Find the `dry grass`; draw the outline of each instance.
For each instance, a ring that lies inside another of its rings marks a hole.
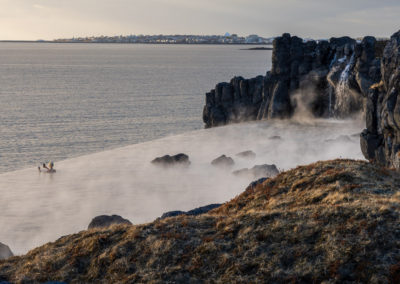
[[[226,282],[243,283],[253,282],[296,283],[340,283],[345,282],[400,283],[400,191],[400,175],[392,170],[379,168],[363,161],[333,160],[304,166],[279,174],[276,178],[268,180],[254,188],[248,188],[243,193],[221,207],[201,216],[178,216],[139,226],[120,225],[105,229],[89,230],[65,237],[31,251],[26,255],[0,262],[0,280],[24,283],[58,280],[70,283],[150,283]]]

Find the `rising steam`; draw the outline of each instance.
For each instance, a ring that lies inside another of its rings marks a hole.
[[[0,187],[2,215],[0,222],[0,241],[9,245],[15,253],[20,254],[46,242],[54,240],[59,237],[86,229],[91,219],[99,214],[120,214],[135,224],[152,221],[164,212],[171,210],[188,210],[207,204],[227,201],[244,190],[251,180],[233,176],[231,171],[262,164],[276,164],[278,168],[287,170],[301,164],[306,164],[314,161],[337,158],[362,158],[358,135],[363,126],[357,121],[310,121],[306,122],[292,121],[264,121],[196,131],[180,135],[67,160],[55,163],[57,174],[39,174],[36,167],[0,175]],[[182,152],[189,155],[191,164],[187,169],[181,168],[160,169],[149,162],[156,157],[166,154],[176,154]],[[223,154],[235,159],[235,166],[229,170],[212,167],[209,162]],[[253,150],[257,155],[255,159],[238,158],[235,154],[246,150]],[[347,139],[336,139],[341,135],[346,135]]]

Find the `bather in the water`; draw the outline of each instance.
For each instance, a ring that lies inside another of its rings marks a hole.
[[[54,173],[57,171],[54,168],[54,161],[53,163],[52,161],[48,163],[48,167],[44,162],[42,166],[43,169],[40,168],[40,165],[38,168],[39,172],[50,173]]]

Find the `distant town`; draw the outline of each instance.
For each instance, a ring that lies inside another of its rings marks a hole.
[[[66,39],[57,39],[53,42],[72,43],[135,43],[158,44],[256,44],[265,45],[272,44],[273,38],[264,38],[257,35],[239,36],[236,34],[231,34],[227,33],[224,35],[141,35],[115,36],[81,37]]]

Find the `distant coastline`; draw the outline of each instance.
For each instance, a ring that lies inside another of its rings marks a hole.
[[[0,43],[52,43],[53,41],[36,40],[0,40]]]
[[[272,44],[274,37],[266,38],[253,34],[247,36],[245,37],[227,33],[224,35],[144,35],[112,36],[98,36],[57,39],[53,40],[56,42],[66,42],[73,43],[77,42],[92,43],[138,43],[161,44]]]
[[[151,44],[158,45],[228,45],[249,46],[253,46],[260,45],[271,46],[273,43],[217,43],[209,42],[211,43],[206,42],[202,43],[182,43],[150,42],[94,42],[72,41],[53,41],[39,40],[41,41],[33,40],[0,40],[0,43],[43,43],[66,44],[121,44],[144,44],[153,45]],[[256,47],[252,48],[244,48],[240,50],[272,50],[272,47]]]
[[[246,36],[239,36],[236,34],[231,34],[227,33],[224,35],[143,35],[111,36],[99,36],[81,37],[65,38],[50,40],[0,40],[0,42],[16,42],[39,43],[123,43],[130,44],[134,43],[139,44],[196,44],[231,45],[271,45],[275,37],[266,38],[253,34]]]

